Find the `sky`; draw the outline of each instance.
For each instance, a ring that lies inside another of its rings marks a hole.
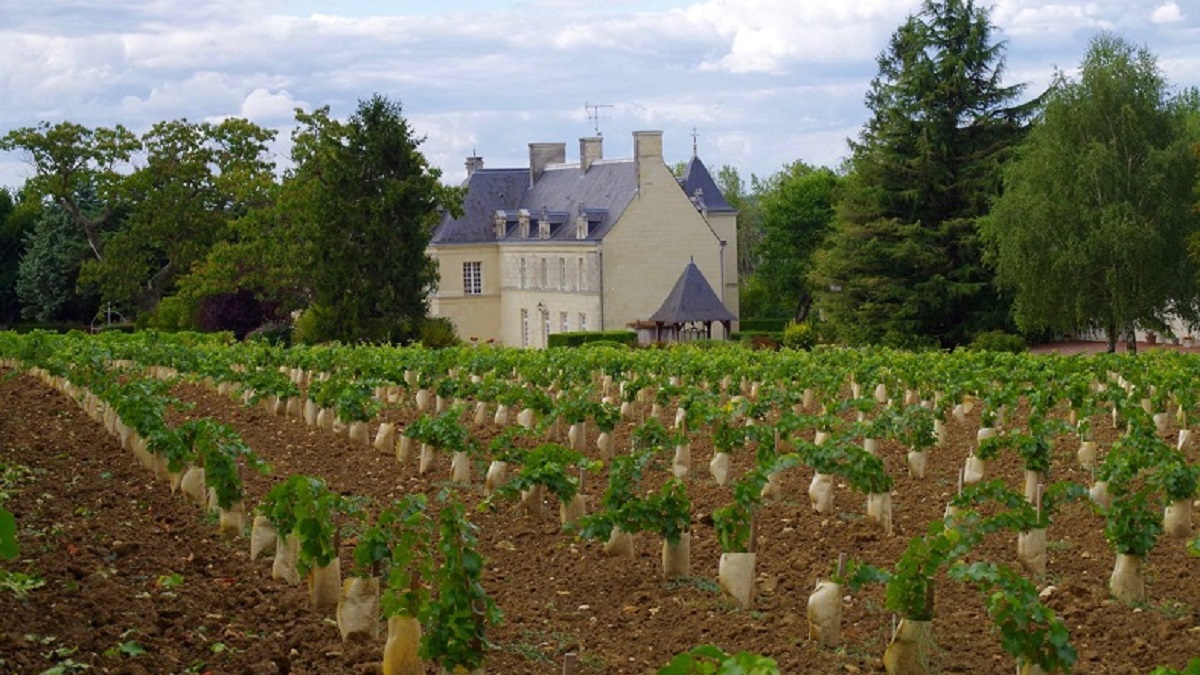
[[[280,132],[271,150],[280,166],[286,166],[295,108],[329,107],[334,117],[348,117],[360,101],[378,92],[402,103],[404,115],[423,141],[420,149],[450,184],[465,178],[464,158],[476,153],[489,168],[527,166],[530,142],[567,142],[569,162],[578,158],[578,139],[601,131],[605,158],[631,157],[633,130],[662,130],[667,162],[688,160],[694,148],[709,167],[734,166],[744,178],[769,176],[795,160],[836,168],[869,115],[862,103],[890,35],[921,3],[915,0],[322,0],[0,0],[0,136],[11,129],[66,120],[92,127],[123,125],[140,134],[157,121],[182,118],[195,121],[241,116]],[[1026,83],[1029,97],[1043,91],[1057,69],[1072,73],[1096,32],[1109,29],[1154,53],[1168,81],[1176,87],[1200,86],[1200,0],[993,0],[991,17],[1006,46],[1006,84]],[[0,153],[0,185],[19,186],[31,173],[20,153]]]

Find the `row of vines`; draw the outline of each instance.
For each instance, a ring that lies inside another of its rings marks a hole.
[[[661,539],[664,578],[691,575],[690,532],[696,519],[687,484],[706,472],[692,463],[692,444],[703,437],[714,447],[704,479],[725,487],[729,499],[709,514],[721,552],[717,582],[737,606],[753,608],[761,505],[781,498],[781,480],[790,473],[805,472],[811,509],[827,515],[852,494],[864,504],[864,516],[885,536],[893,535],[893,487],[884,452],[900,447],[908,475],[922,480],[930,453],[945,444],[946,430],[978,411],[979,427],[942,517],[912,539],[901,557],[884,566],[841,555],[807,600],[811,640],[839,646],[843,602],[867,584],[885,584],[886,608],[898,621],[881,660],[889,673],[930,673],[936,585],[947,578],[975,588],[1020,673],[1066,672],[1077,660],[1066,625],[1044,602],[1048,534],[1058,510],[1070,502],[1090,503],[1113,553],[1108,590],[1121,603],[1145,603],[1147,558],[1157,545],[1200,548],[1191,520],[1200,467],[1188,457],[1193,426],[1200,418],[1200,359],[1171,352],[1129,356],[1074,357],[824,349],[812,352],[762,353],[737,349],[632,351],[608,349],[521,351],[478,346],[446,350],[331,346],[286,348],[193,335],[0,335],[0,354],[11,368],[30,370],[74,398],[148,467],[197,504],[218,513],[221,532],[232,539],[249,532],[252,557],[273,555],[272,576],[297,585],[307,578],[315,605],[335,613],[344,639],[374,634],[387,619],[384,673],[421,673],[427,660],[455,673],[483,669],[488,632],[503,616],[482,585],[485,561],[456,486],[483,483],[486,509],[521,508],[536,516],[556,502],[564,535],[602,542],[606,556],[629,556],[640,532]],[[392,455],[419,474],[441,471],[449,455],[449,482],[435,500],[411,494],[388,505],[330,491],[319,476],[276,476],[273,488],[249,513],[244,505],[241,471],[270,469],[225,424],[207,419],[169,426],[170,386],[181,379],[205,384],[229,396]],[[770,660],[701,647],[675,659],[664,673],[710,672],[724,661],[731,672],[767,672]],[[1051,480],[1063,471],[1052,449],[1066,441],[1077,448],[1073,461],[1091,477],[1087,483]],[[982,541],[1009,537],[1016,547],[1016,567],[976,556]],[[989,466],[1000,458],[1017,458],[1025,472],[1018,485],[990,477]],[[580,485],[589,480],[607,481],[602,497],[590,512]],[[343,580],[338,553],[343,536],[355,540],[350,575]],[[1102,424],[1115,432],[1103,446],[1096,440]]]

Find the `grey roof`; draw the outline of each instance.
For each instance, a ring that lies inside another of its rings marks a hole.
[[[520,199],[528,189],[529,179],[529,169],[476,169],[464,184],[467,189],[463,203],[463,216],[453,219],[447,213],[433,232],[431,243],[469,243],[495,240],[493,215],[496,210],[511,210],[515,212],[520,206]]]
[[[723,304],[693,261],[688,263],[680,277],[662,305],[648,320],[670,324],[700,321],[732,321],[737,319]]]
[[[687,196],[695,202],[697,189],[701,190],[701,203],[697,203],[697,208],[706,209],[710,212],[735,212],[734,208],[726,201],[716,183],[707,169],[697,156],[693,156],[686,167],[680,183]]]
[[[577,165],[551,166],[544,171],[534,186],[529,187],[529,169],[477,169],[465,182],[464,214],[456,219],[446,214],[433,233],[432,244],[496,242],[494,214],[504,210],[510,222],[509,233],[514,233],[518,210],[529,211],[531,239],[518,239],[523,243],[537,241],[538,224],[544,213],[551,224],[551,241],[576,240],[575,219],[582,212],[591,222],[586,240],[599,240],[614,225],[637,193],[636,167],[632,160],[596,162],[586,173]]]

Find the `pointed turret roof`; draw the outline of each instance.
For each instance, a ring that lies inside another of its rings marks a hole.
[[[650,317],[650,321],[668,324],[679,324],[697,321],[733,321],[737,318],[725,307],[695,263],[691,261],[687,265],[666,299],[657,311]]]

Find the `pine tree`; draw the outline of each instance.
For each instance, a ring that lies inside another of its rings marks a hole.
[[[950,346],[966,342],[976,332],[1004,326],[1008,312],[993,288],[991,274],[983,265],[976,223],[997,191],[1000,167],[1023,132],[1032,104],[1017,104],[1022,86],[1003,86],[1003,42],[994,42],[988,11],[969,0],[925,0],[920,11],[899,27],[878,59],[879,71],[865,99],[872,116],[852,146],[849,173],[832,234],[816,257],[813,280],[817,305],[830,333],[844,343],[882,343],[900,346]]]

